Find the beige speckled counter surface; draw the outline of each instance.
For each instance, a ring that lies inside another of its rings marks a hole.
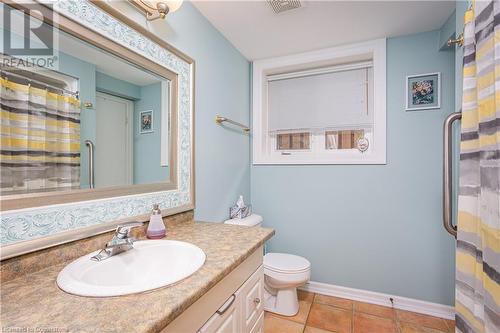
[[[170,228],[167,238],[190,242],[200,247],[207,255],[206,262],[199,271],[176,285],[134,295],[102,298],[90,298],[71,295],[60,290],[56,284],[56,276],[66,264],[59,264],[17,278],[3,283],[0,288],[1,304],[0,315],[2,332],[118,332],[125,333],[156,332],[161,330],[237,266],[274,234],[274,230],[262,228],[251,228],[215,223],[185,223]]]

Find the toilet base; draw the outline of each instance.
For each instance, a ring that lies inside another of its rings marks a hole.
[[[297,314],[299,310],[299,305],[296,288],[292,288],[276,290],[266,286],[264,289],[264,310],[270,312],[285,316],[293,316]]]

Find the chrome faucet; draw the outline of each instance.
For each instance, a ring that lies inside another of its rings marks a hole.
[[[118,226],[113,237],[111,241],[107,243],[105,248],[100,251],[90,259],[96,261],[101,261],[109,258],[120,253],[127,251],[133,248],[134,238],[130,236],[130,230],[134,227],[142,226],[145,223],[141,222],[129,222]]]

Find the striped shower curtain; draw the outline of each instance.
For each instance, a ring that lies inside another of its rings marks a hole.
[[[460,157],[460,178],[458,212],[458,228],[456,262],[456,331],[466,333],[473,332],[500,333],[500,192],[500,2],[496,0],[482,1],[477,0],[465,16],[463,74],[464,72]]]
[[[80,180],[80,101],[72,96],[68,96],[31,86],[25,79],[15,82],[8,77],[0,77],[1,99],[1,112],[0,117],[1,129],[0,161],[1,165],[0,194],[16,194],[79,188]]]

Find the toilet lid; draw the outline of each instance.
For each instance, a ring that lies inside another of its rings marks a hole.
[[[278,253],[267,253],[264,257],[263,263],[265,268],[278,272],[300,272],[305,271],[310,269],[310,262],[306,259],[302,257],[290,254]]]

